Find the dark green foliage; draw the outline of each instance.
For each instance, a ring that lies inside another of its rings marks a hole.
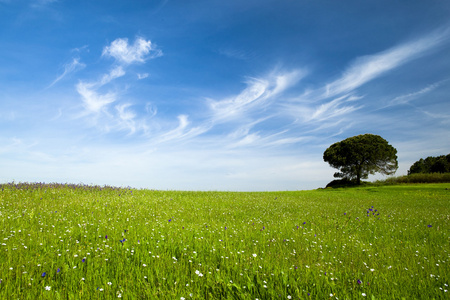
[[[450,154],[446,155],[442,155],[437,157],[430,156],[425,159],[421,159],[413,164],[408,172],[408,175],[420,173],[446,173],[450,172]]]
[[[356,185],[356,182],[345,178],[343,179],[337,179],[330,182],[326,185],[326,188],[340,188],[351,187]]]
[[[376,181],[374,185],[394,185],[399,184],[422,183],[450,183],[450,173],[418,173],[409,175],[406,176],[392,177],[382,181]]]
[[[367,179],[369,174],[374,174],[378,172],[387,175],[394,174],[398,167],[397,156],[397,150],[384,139],[377,135],[369,134],[365,134],[348,138],[332,145],[324,152],[324,161],[329,163],[333,168],[337,168],[339,172],[334,173],[334,177],[356,182],[356,184],[360,184],[362,179]]]

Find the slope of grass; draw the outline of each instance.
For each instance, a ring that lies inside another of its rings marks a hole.
[[[50,184],[7,184],[1,186],[0,199],[0,299],[184,299],[353,299],[357,298],[388,299],[441,299],[449,296],[450,184],[440,184],[369,187],[293,192],[274,192],[256,193],[158,191]]]

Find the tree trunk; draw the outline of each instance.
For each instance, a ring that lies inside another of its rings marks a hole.
[[[361,179],[362,167],[360,164],[357,168],[356,173],[356,181],[357,185],[360,185],[361,183]]]

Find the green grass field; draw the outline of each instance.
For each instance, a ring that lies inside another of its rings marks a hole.
[[[290,192],[257,192],[251,193],[158,191],[50,184],[6,184],[1,186],[0,199],[1,244],[0,249],[0,299],[322,299],[449,299],[450,269],[450,183],[437,184],[401,185]]]

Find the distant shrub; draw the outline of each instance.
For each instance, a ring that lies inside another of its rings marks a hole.
[[[334,180],[330,182],[326,185],[326,188],[337,188],[350,187],[358,185],[356,181],[354,181],[344,178],[345,179]]]
[[[450,173],[415,173],[406,176],[392,177],[382,181],[377,181],[373,184],[378,185],[391,184],[414,183],[450,183]]]

